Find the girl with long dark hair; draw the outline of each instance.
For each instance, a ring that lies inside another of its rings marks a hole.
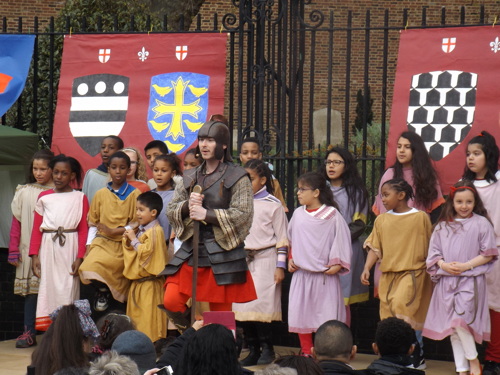
[[[365,230],[368,216],[368,193],[366,188],[357,168],[355,160],[353,156],[348,150],[338,147],[334,147],[327,152],[324,162],[323,173],[331,188],[335,202],[339,205],[339,210],[349,227],[351,237],[353,254],[351,264],[351,272],[340,277],[346,307],[347,317],[347,323],[350,324],[350,304],[368,300],[369,296],[368,287],[361,283],[360,278],[364,265],[364,253],[359,238]]]
[[[422,138],[414,132],[406,131],[401,134],[398,140],[396,154],[397,159],[393,166],[386,170],[380,181],[379,193],[372,208],[373,212],[377,215],[386,212],[381,200],[380,193],[382,185],[387,181],[394,178],[401,178],[408,182],[413,189],[414,197],[407,202],[409,206],[430,214],[445,202],[441,190],[437,174],[434,168]],[[431,218],[437,219],[439,212],[437,211]]]

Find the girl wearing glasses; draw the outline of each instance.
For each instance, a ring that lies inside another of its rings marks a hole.
[[[340,277],[347,317],[347,322],[350,326],[350,310],[349,306],[354,303],[366,301],[369,299],[369,294],[368,287],[360,282],[360,278],[364,265],[365,258],[359,237],[364,231],[366,226],[368,213],[368,193],[364,183],[358,171],[354,157],[348,150],[342,148],[334,147],[327,152],[324,162],[323,173],[325,178],[329,184],[339,211],[349,227],[353,252],[351,264],[351,272],[344,274]]]
[[[340,280],[340,275],[348,273],[351,268],[351,259],[352,255],[350,230],[345,221],[339,212],[333,199],[333,195],[322,174],[314,172],[309,172],[299,177],[297,194],[299,202],[302,206],[296,209],[289,224],[288,235],[290,247],[288,270],[293,273],[289,296],[289,331],[299,333],[302,355],[311,356],[312,335],[323,322],[333,319],[346,322],[346,312]]]
[[[131,166],[129,171],[127,174],[127,183],[128,183],[142,192],[150,191],[149,185],[145,182],[147,181],[146,166],[143,158],[140,153],[138,149],[134,147],[128,147],[121,150],[128,155],[131,161]]]

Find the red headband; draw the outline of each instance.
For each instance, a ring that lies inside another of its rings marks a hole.
[[[452,186],[450,189],[450,197],[453,198],[456,192],[461,189],[467,189],[473,192],[474,193],[476,193],[476,189],[472,187],[467,186],[463,186],[457,187]]]

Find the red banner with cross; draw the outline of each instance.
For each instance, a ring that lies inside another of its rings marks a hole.
[[[85,170],[95,167],[101,163],[99,152],[102,139],[109,135],[117,135],[123,139],[126,146],[134,146],[142,150],[147,143],[154,139],[165,142],[170,151],[182,154],[196,143],[198,129],[214,114],[223,113],[227,35],[218,33],[198,34],[159,34],[77,35],[65,36],[52,143],[54,153],[64,153],[79,159]]]

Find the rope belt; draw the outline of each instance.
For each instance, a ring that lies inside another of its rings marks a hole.
[[[72,233],[77,232],[77,229],[63,229],[65,228],[61,226],[56,230],[48,230],[44,229],[42,233],[55,233],[55,235],[51,237],[53,241],[59,240],[59,244],[60,246],[64,246],[66,239],[66,235],[65,237],[64,233]]]
[[[412,285],[412,295],[408,303],[406,303],[406,307],[408,307],[415,301],[417,293],[416,278],[416,274],[415,270],[408,270],[410,271],[406,271],[395,273],[388,287],[388,289],[386,297],[386,302],[389,307],[390,312],[392,316],[396,316],[392,310],[391,306],[389,302],[389,297],[393,287],[396,278],[400,278],[400,279],[407,275],[411,275]],[[417,270],[420,271],[422,270]]]
[[[135,281],[137,283],[142,283],[148,281],[159,279],[162,277],[154,276],[148,276],[150,277],[145,277],[140,279],[132,280]]]
[[[471,325],[476,320],[477,316],[479,302],[478,299],[478,288],[477,281],[476,277],[473,277],[474,283],[474,312],[473,317],[471,322],[467,322],[468,325]],[[453,308],[456,314],[460,316],[465,314],[465,311],[459,312],[457,309],[455,302],[455,297],[453,300]],[[455,292],[454,295],[455,296],[459,295],[460,292]]]
[[[253,250],[245,249],[247,257],[247,262],[250,263],[252,262],[257,254],[257,253],[274,248],[273,246],[269,247]]]

